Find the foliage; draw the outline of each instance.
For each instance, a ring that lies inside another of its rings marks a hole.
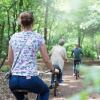
[[[100,9],[99,11],[100,5],[100,1],[98,0],[54,0],[27,0],[12,0],[14,1],[8,0],[1,0],[0,3],[1,8],[0,11],[1,12],[0,15],[0,57],[1,59],[4,55],[4,53],[7,53],[8,43],[9,40],[11,35],[17,31],[20,31],[20,27],[19,29],[17,18],[20,12],[24,11],[28,11],[33,13],[35,18],[35,23],[34,28],[33,30],[38,32],[42,34],[42,35],[48,39],[46,41],[48,50],[49,52],[53,45],[57,44],[59,39],[62,38],[64,38],[66,42],[67,46],[66,49],[68,53],[68,57],[70,57],[72,46],[74,43],[79,43],[83,48],[86,56],[95,58],[95,54],[100,55],[100,46],[99,48],[100,41],[96,38],[99,36],[100,30],[99,25],[100,27]],[[88,47],[83,44],[88,40],[90,40]],[[44,32],[45,27],[47,29],[47,33],[45,34],[44,35],[45,31]],[[91,44],[96,45],[93,47],[97,49],[95,49],[91,46]],[[91,50],[92,48],[93,50],[93,51]],[[46,12],[47,9],[47,14]]]
[[[97,58],[97,54],[95,49],[94,51],[92,44],[90,43],[91,44],[87,43],[85,44],[83,44],[82,49],[84,56],[84,57],[88,58],[92,58],[93,59]],[[72,57],[71,56],[72,50],[74,48],[75,44],[73,44],[67,43],[69,44],[65,43],[64,47],[66,48],[68,58]]]
[[[64,46],[66,49],[67,53],[67,57],[70,58],[71,56],[71,55],[73,48],[73,44],[65,44]]]
[[[39,51],[37,54],[37,59],[40,59],[41,57],[41,55]]]
[[[90,58],[97,58],[97,54],[96,51],[94,51],[92,47],[90,45],[88,46],[89,45],[83,47],[84,56]]]
[[[100,66],[95,66],[93,67],[92,65],[90,69],[87,65],[87,68],[86,66],[82,66],[80,69],[80,70],[82,73],[84,77],[83,84],[84,82],[85,89],[79,93],[78,93],[74,96],[69,99],[70,100],[88,100],[89,96],[94,93],[100,94],[100,76],[99,78],[100,74],[100,67],[99,69]]]
[[[7,66],[2,66],[2,68],[0,68],[0,71],[3,72],[8,72],[9,71],[9,67]]]

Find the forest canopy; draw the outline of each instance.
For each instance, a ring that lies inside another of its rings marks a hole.
[[[66,42],[65,45],[68,55],[70,58],[70,54],[72,47],[73,49],[74,44],[78,43],[83,49],[84,50],[84,54],[86,57],[95,58],[99,57],[100,53],[100,9],[100,1],[98,0],[0,0],[0,8],[1,6],[0,13],[0,58],[4,57],[5,54],[7,54],[8,42],[10,38],[11,35],[20,30],[17,19],[19,14],[24,11],[27,11],[32,12],[35,18],[35,25],[33,29],[34,31],[38,32],[43,35],[47,45],[48,49],[49,51],[53,45],[57,44],[59,39],[62,38],[64,38]]]

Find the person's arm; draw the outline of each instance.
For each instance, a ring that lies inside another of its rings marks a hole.
[[[67,53],[65,47],[64,50],[64,57],[63,58],[66,63],[67,61],[67,54],[66,56]]]
[[[54,72],[54,67],[53,67],[51,62],[50,62],[49,58],[45,44],[42,44],[40,47],[40,52],[42,56],[45,63],[49,69],[53,72]]]
[[[71,55],[72,58],[73,56],[74,50],[72,50]]]
[[[13,51],[10,45],[9,44],[8,52],[7,63],[10,67],[12,65],[14,57],[13,55]]]

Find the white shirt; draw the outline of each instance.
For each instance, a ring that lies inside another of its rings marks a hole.
[[[63,46],[57,45],[53,47],[51,51],[51,61],[53,65],[58,65],[59,66],[61,70],[63,70],[64,64],[64,58],[66,58],[66,50]]]

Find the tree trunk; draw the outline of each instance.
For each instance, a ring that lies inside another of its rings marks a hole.
[[[48,24],[47,26],[48,22],[48,0],[46,4],[45,14],[44,27],[44,37],[46,44],[47,42],[47,32],[48,34],[47,28]]]
[[[10,38],[10,22],[9,11],[7,11],[7,15],[8,27],[8,41]]]
[[[19,15],[22,11],[23,3],[23,0],[20,0],[19,3]],[[19,25],[18,27],[18,31],[20,31],[21,30]]]
[[[5,23],[3,21],[2,25],[0,25],[1,26],[0,29],[0,59],[2,54],[3,41],[4,33],[4,29]]]
[[[78,45],[81,46],[81,32],[79,28],[78,31]]]

